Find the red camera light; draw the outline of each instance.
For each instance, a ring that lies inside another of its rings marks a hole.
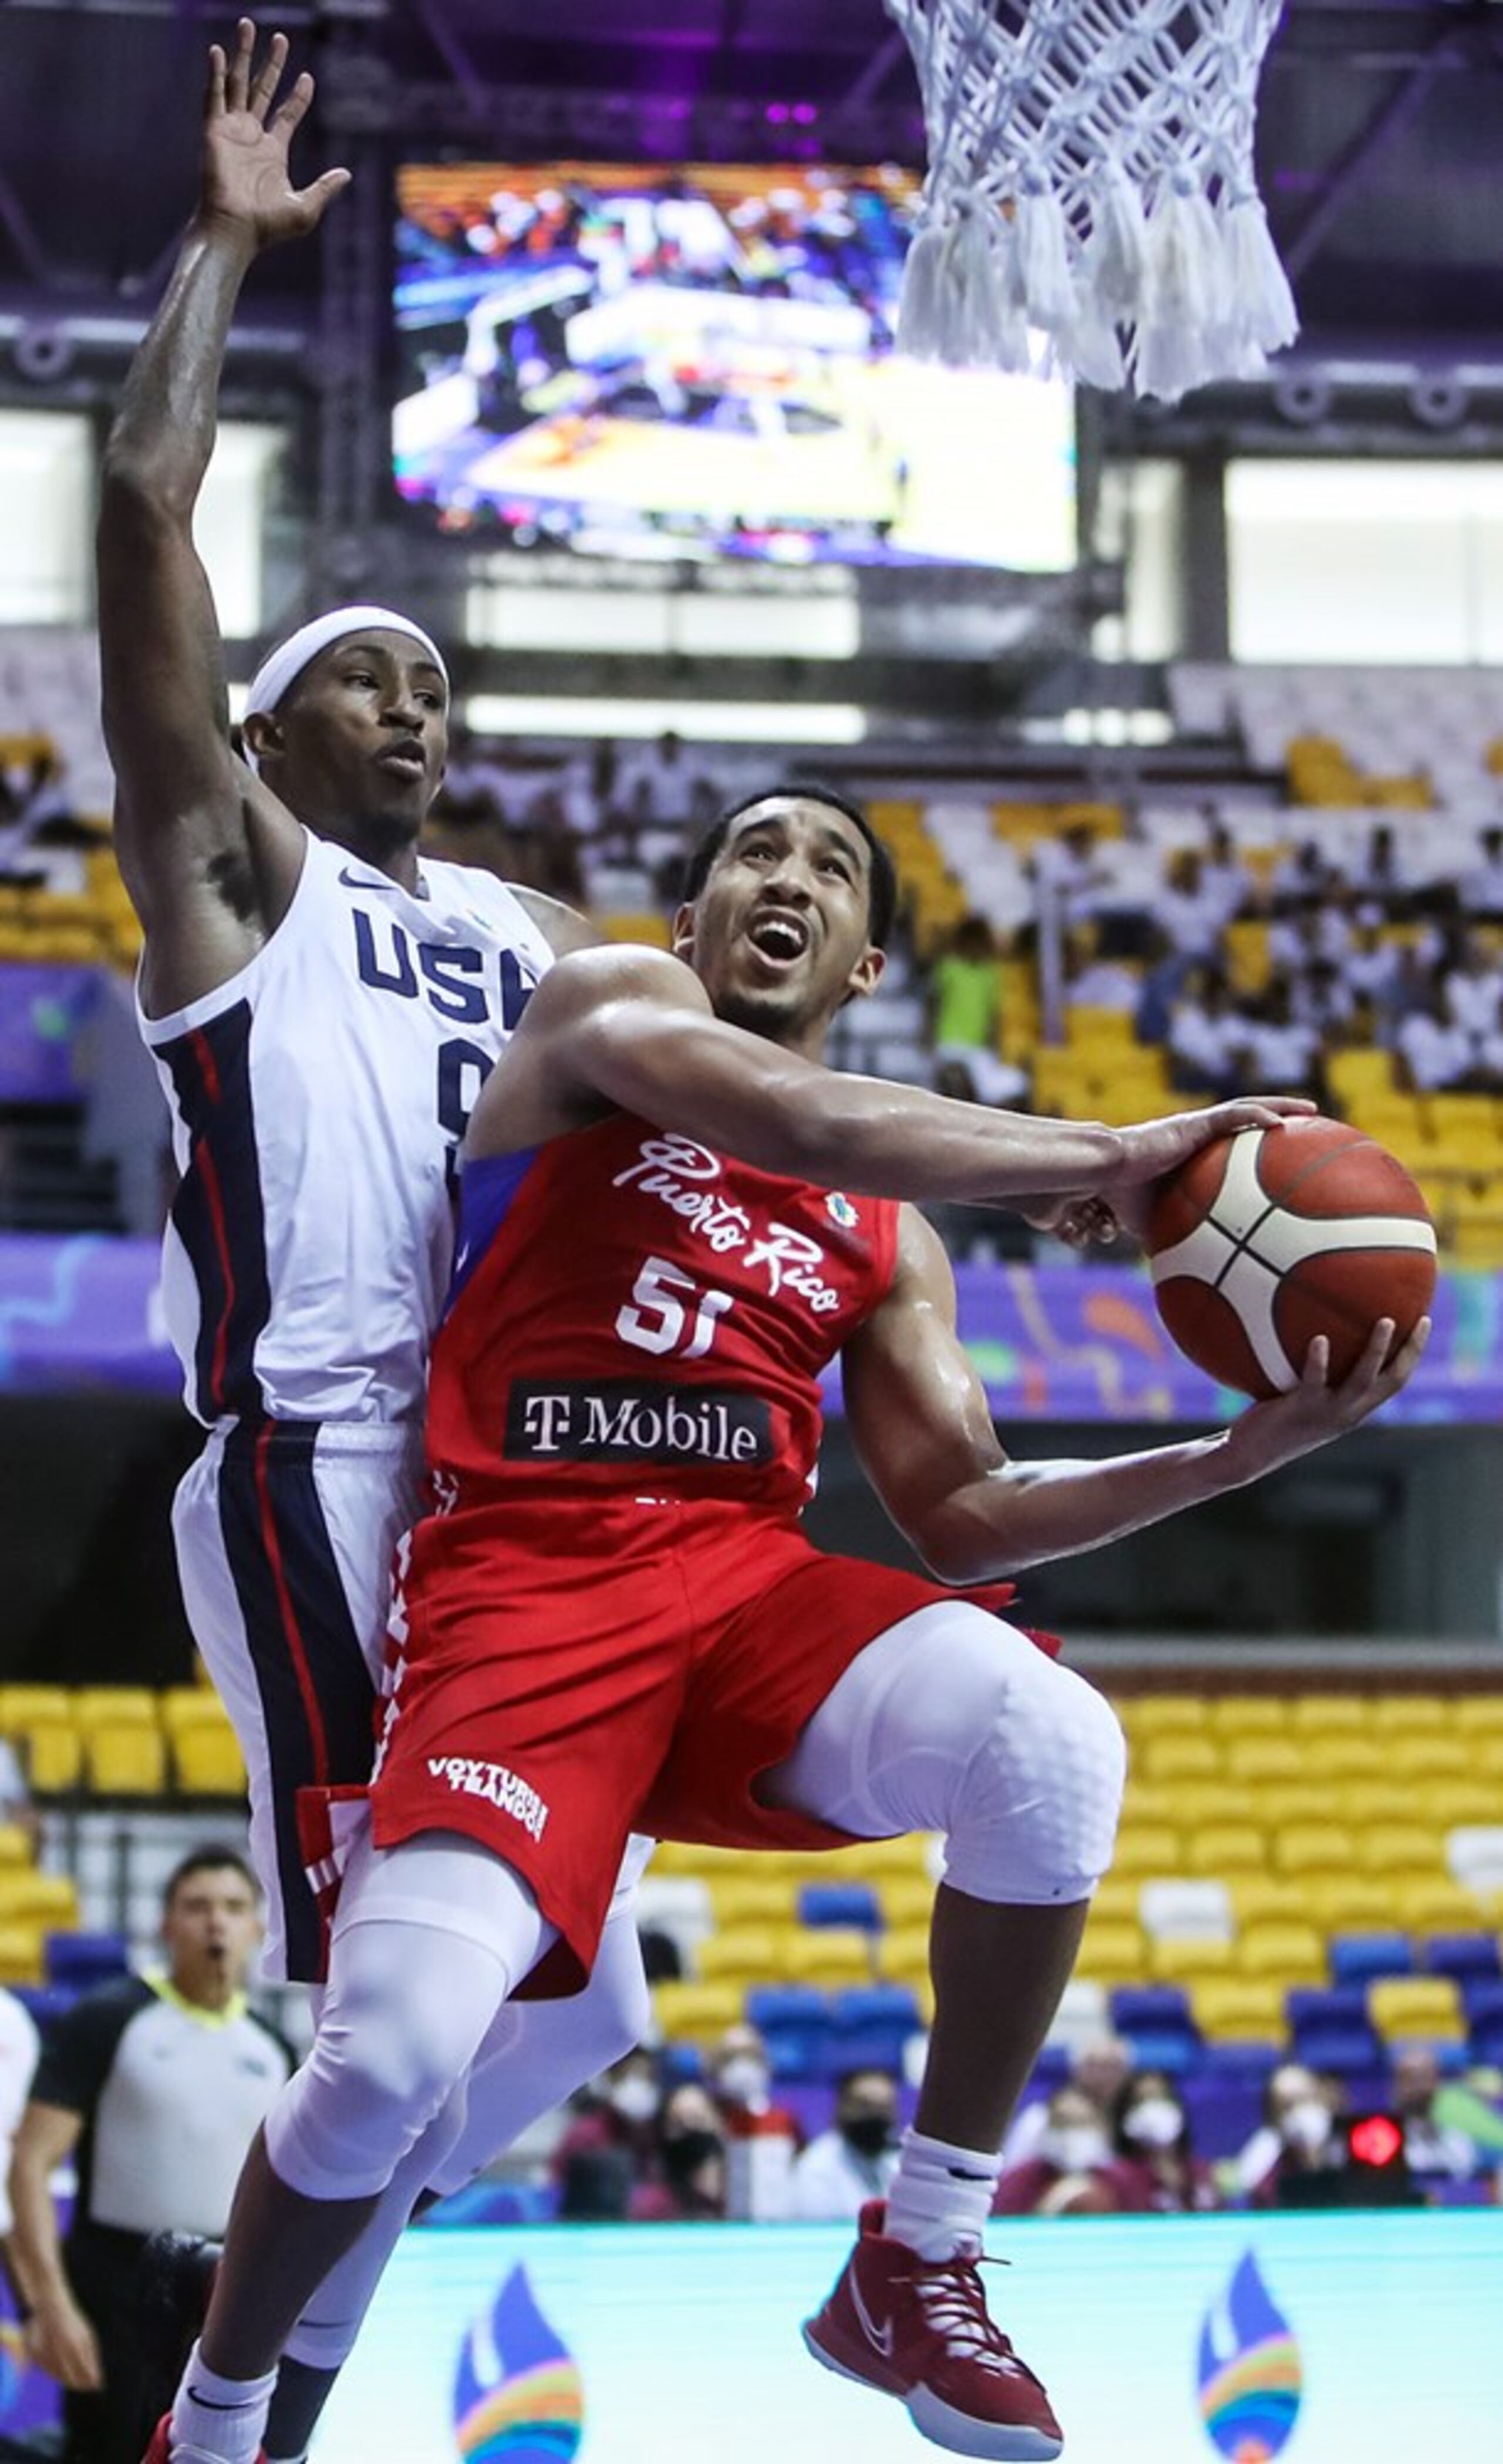
[[[1392,2165],[1403,2155],[1404,2134],[1398,2123],[1386,2115],[1371,2115],[1354,2123],[1351,2129],[1349,2142],[1352,2158],[1361,2164],[1381,2168]]]

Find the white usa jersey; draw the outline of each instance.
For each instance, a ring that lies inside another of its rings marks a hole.
[[[206,1424],[230,1416],[381,1424],[421,1414],[430,1340],[447,1289],[453,1248],[453,1159],[478,1091],[553,954],[517,897],[492,875],[451,864],[420,862],[420,894],[410,893],[342,847],[306,833],[305,860],[289,912],[255,957],[222,987],[172,1015],[139,1021],[168,1099],[181,1180],[164,1243],[164,1291],[169,1334],[184,1367],[188,1406]]]

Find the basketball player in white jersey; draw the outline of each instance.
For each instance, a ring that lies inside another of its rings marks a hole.
[[[304,627],[267,659],[249,692],[242,759],[232,750],[216,612],[191,538],[192,510],[212,448],[224,344],[242,279],[261,249],[312,231],[348,175],[333,171],[300,192],[288,180],[287,144],[313,91],[304,76],[273,113],[287,46],[278,35],[257,65],[253,25],[242,20],[232,60],[212,53],[200,200],[161,310],[135,359],[106,450],[99,535],[99,589],[105,728],[117,782],[116,850],[146,937],[139,986],[141,1023],[168,1096],[181,1181],[166,1241],[165,1293],[189,1405],[210,1433],[173,1519],[185,1598],[197,1640],[236,1727],[250,1771],[254,1857],[268,1898],[268,1973],[316,1977],[320,1945],[296,1822],[299,1788],[367,1777],[392,1543],[414,1516],[428,1343],[450,1274],[450,1170],[478,1089],[552,956],[596,936],[569,911],[476,871],[420,859],[417,833],[444,773],[449,679],[436,646],[407,617],[375,606],[341,609]],[[475,2092],[472,2133],[453,2156],[451,2185],[640,2038],[649,2010],[625,1872],[607,1976],[574,2001],[529,2011]],[[270,2453],[295,2458],[413,2199],[425,2189],[422,2162],[299,2339]]]

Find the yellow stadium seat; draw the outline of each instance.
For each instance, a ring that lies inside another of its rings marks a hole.
[[[1237,1962],[1244,1975],[1277,1975],[1286,1985],[1324,1983],[1328,1974],[1323,1940],[1313,1925],[1288,1923],[1265,1922],[1247,1925],[1236,1938]]]
[[[848,1985],[871,1983],[873,1975],[873,1937],[860,1928],[847,1927],[795,1928],[785,1943],[783,1964],[778,1973],[787,1980],[830,1991]]]
[[[1199,1696],[1179,1694],[1144,1694],[1130,1699],[1133,1706],[1128,1724],[1135,1737],[1177,1731],[1198,1732],[1208,1726],[1206,1705]],[[1127,1707],[1120,1703],[1117,1706],[1120,1714]]]
[[[71,1723],[55,1725],[38,1723],[24,1733],[26,1770],[32,1791],[38,1796],[66,1793],[79,1786],[83,1765],[83,1744],[77,1729]]]
[[[1168,1826],[1155,1825],[1135,1826],[1119,1834],[1112,1869],[1117,1876],[1172,1876],[1180,1871],[1180,1835]]]
[[[1309,1916],[1325,1933],[1381,1931],[1392,1929],[1396,1921],[1393,1884],[1379,1877],[1352,1872],[1338,1874],[1308,1875],[1303,1881]]]
[[[1484,1732],[1503,1736],[1503,1695],[1484,1695],[1459,1696],[1452,1705],[1452,1727],[1457,1732],[1473,1734]]]
[[[1290,1707],[1290,1724],[1295,1730],[1365,1729],[1369,1725],[1370,1705],[1367,1698],[1352,1695],[1313,1693],[1294,1697]]]
[[[1311,1905],[1304,1882],[1285,1876],[1246,1874],[1231,1875],[1228,1885],[1237,1925],[1242,1928],[1265,1923],[1302,1923],[1307,1919]]]
[[[1235,1972],[1237,1963],[1234,1944],[1215,1937],[1168,1936],[1152,1939],[1148,1946],[1149,1971],[1156,1982],[1182,1983],[1197,1977],[1219,1976]]]
[[[891,1875],[881,1878],[875,1885],[884,1923],[889,1927],[928,1924],[932,1913],[935,1885],[925,1875]]]
[[[86,1737],[102,1727],[119,1728],[129,1727],[155,1730],[160,1725],[158,1696],[145,1687],[78,1687],[71,1697],[75,1724]]]
[[[1227,1823],[1202,1826],[1191,1833],[1185,1843],[1183,1861],[1184,1870],[1188,1875],[1219,1878],[1268,1870],[1269,1843],[1261,1828],[1249,1823]]]
[[[1463,1826],[1503,1823],[1503,1787],[1484,1780],[1443,1779],[1426,1781],[1409,1794],[1426,1820],[1444,1830]]]
[[[1314,1780],[1267,1782],[1246,1790],[1248,1811],[1273,1832],[1288,1827],[1328,1823],[1333,1814],[1331,1787]]]
[[[669,1979],[654,1987],[652,1996],[654,2014],[666,2039],[704,2044],[712,2041],[741,2018],[743,1998],[740,1987],[729,1983],[699,1983]]]
[[[228,1723],[183,1727],[171,1744],[174,1780],[181,1793],[192,1795],[240,1797],[246,1793],[247,1774],[238,1741]]]
[[[1211,2041],[1283,2042],[1285,2035],[1284,1987],[1276,1977],[1259,1977],[1205,1975],[1191,1979],[1188,1988],[1192,2014],[1202,2035]]]
[[[595,913],[592,919],[605,938],[610,942],[639,944],[665,950],[672,947],[672,935],[668,919],[656,912]]]
[[[708,1885],[717,1928],[727,1930],[761,1925],[786,1925],[794,1923],[796,1889],[791,1878],[776,1875],[725,1875],[713,1878]]]
[[[66,1687],[46,1684],[11,1683],[0,1687],[0,1734],[24,1734],[34,1724],[71,1723],[73,1696]]]
[[[1262,1825],[1262,1806],[1252,1801],[1250,1793],[1243,1793],[1248,1801],[1242,1803],[1229,1790],[1225,1777],[1214,1781],[1182,1781],[1151,1793],[1160,1810],[1155,1817],[1183,1832],[1220,1822],[1252,1820]]]
[[[875,1885],[886,1876],[922,1875],[927,1871],[926,1855],[932,1834],[909,1834],[898,1837],[865,1840],[844,1850],[800,1856],[795,1861],[801,1881],[863,1881]],[[757,1868],[768,1861],[760,1851],[751,1861]]]
[[[1438,1874],[1440,1867],[1440,1844],[1436,1832],[1418,1825],[1373,1825],[1367,1832],[1359,1836],[1359,1861],[1362,1869],[1372,1874],[1423,1877]]]
[[[43,1934],[41,1928],[8,1923],[0,1925],[0,1985],[10,1987],[38,1984],[42,1980],[44,1948]]]
[[[1469,1740],[1456,1736],[1424,1732],[1409,1737],[1396,1731],[1382,1739],[1389,1769],[1396,1778],[1409,1779],[1453,1777],[1459,1779],[1470,1778],[1474,1771],[1473,1748]]]
[[[1211,1726],[1224,1735],[1283,1734],[1287,1727],[1286,1705],[1280,1696],[1238,1694],[1214,1698],[1208,1707]]]
[[[1385,1823],[1408,1824],[1414,1820],[1420,1799],[1415,1789],[1390,1780],[1350,1780],[1336,1784],[1332,1791],[1334,1814],[1342,1821],[1358,1828]]]
[[[1154,1785],[1166,1785],[1181,1779],[1212,1779],[1223,1770],[1223,1749],[1215,1735],[1208,1730],[1198,1733],[1184,1731],[1150,1732],[1138,1747],[1138,1759],[1145,1775]]]
[[[1471,1765],[1478,1775],[1503,1777],[1503,1735],[1483,1731],[1470,1739]]]
[[[1290,1735],[1253,1734],[1230,1736],[1226,1745],[1226,1767],[1229,1777],[1242,1784],[1273,1781],[1299,1781],[1306,1772],[1301,1744]]]
[[[0,1873],[19,1867],[25,1868],[31,1865],[33,1851],[31,1836],[22,1825],[14,1823],[0,1823]]]
[[[785,1947],[793,1929],[777,1928],[764,1924],[710,1935],[696,1947],[696,1961],[700,1982],[748,1984],[775,1981],[783,1976]]]
[[[1109,1874],[1098,1885],[1091,1900],[1091,1922],[1095,1923],[1125,1923],[1137,1925],[1140,1922],[1141,1888],[1137,1877]]]
[[[1372,1725],[1379,1733],[1411,1735],[1423,1729],[1448,1730],[1450,1726],[1450,1705],[1447,1699],[1438,1695],[1401,1694],[1377,1697],[1373,1703]]]
[[[1396,1977],[1376,1979],[1367,1988],[1367,2009],[1374,2028],[1385,2041],[1423,2040],[1456,2043],[1465,2039],[1466,2026],[1456,1983],[1452,1978]]]
[[[1147,1974],[1147,1947],[1139,1926],[1120,1922],[1088,1921],[1075,1970],[1077,1976],[1108,1985],[1139,1981]]]
[[[0,1876],[0,1924],[36,1926],[45,1931],[72,1929],[78,1925],[77,1888],[71,1878],[30,1869],[21,1873],[12,1869]]]
[[[874,1947],[878,1974],[887,1981],[914,1985],[929,1977],[929,1927],[915,1925],[894,1929],[877,1936]]]
[[[166,1783],[166,1748],[160,1730],[128,1724],[117,1730],[102,1724],[84,1739],[85,1768],[89,1789],[99,1795],[154,1796],[163,1793]]]
[[[1271,1862],[1276,1871],[1293,1876],[1328,1873],[1349,1869],[1356,1863],[1357,1850],[1355,1836],[1340,1825],[1330,1823],[1287,1825],[1274,1834],[1271,1842]]]
[[[1392,1769],[1385,1743],[1373,1735],[1352,1731],[1314,1732],[1303,1740],[1304,1766],[1308,1775],[1327,1781],[1381,1779]]]
[[[1473,1931],[1487,1922],[1479,1896],[1459,1883],[1447,1879],[1421,1878],[1413,1881],[1397,1880],[1392,1889],[1399,1922],[1410,1934],[1425,1935]]]

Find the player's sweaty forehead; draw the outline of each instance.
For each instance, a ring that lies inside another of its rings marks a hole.
[[[870,879],[871,848],[861,830],[835,807],[813,798],[773,797],[738,814],[730,825],[712,870],[722,862],[733,859],[746,840],[758,836],[768,837],[780,846],[803,846],[814,854],[837,850],[850,860],[858,882]]]

